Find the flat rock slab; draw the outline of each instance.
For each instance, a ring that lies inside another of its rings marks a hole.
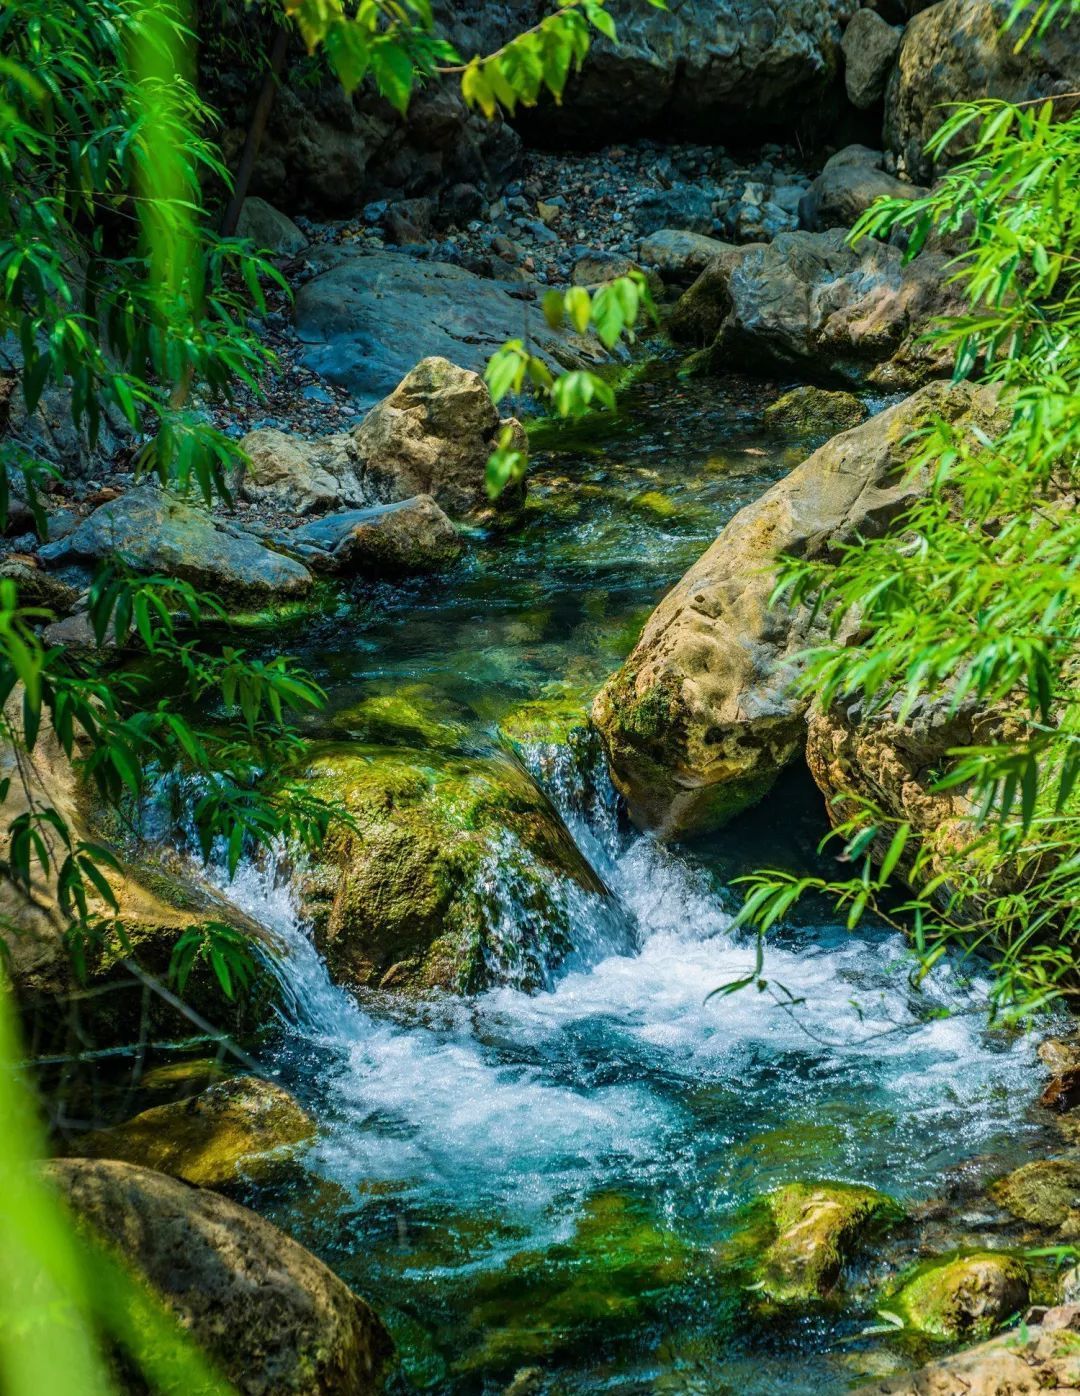
[[[519,286],[487,280],[457,266],[392,252],[353,254],[344,250],[339,258],[326,258],[327,268],[306,284],[297,294],[293,317],[300,339],[308,345],[303,364],[332,382],[346,387],[361,407],[368,407],[393,391],[421,357],[441,356],[466,369],[482,372],[490,355],[508,339],[529,337],[535,351],[553,368],[602,363],[608,358],[596,342],[566,331],[552,331],[529,292]]]
[[[98,508],[70,535],[41,549],[40,556],[45,563],[92,562],[118,555],[139,573],[161,573],[214,592],[231,601],[255,602],[303,596],[312,584],[312,576],[302,564],[268,548],[247,532],[220,524],[203,508],[147,483]]]

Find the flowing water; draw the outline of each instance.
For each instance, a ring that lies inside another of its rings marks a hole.
[[[474,998],[408,1003],[383,994],[359,1001],[334,985],[296,918],[288,884],[246,867],[231,892],[284,938],[293,1007],[273,1066],[318,1117],[322,1132],[301,1178],[250,1194],[255,1204],[324,1257],[389,1322],[403,1357],[402,1387],[445,1393],[501,1392],[518,1376],[515,1392],[799,1393],[843,1391],[891,1342],[862,1332],[875,1322],[873,1290],[888,1262],[866,1258],[847,1278],[848,1302],[788,1316],[758,1304],[731,1243],[752,1200],[784,1181],[826,1178],[871,1183],[909,1204],[934,1195],[948,1170],[976,1154],[1006,1164],[1023,1153],[1022,1107],[1031,1091],[1031,1045],[984,1029],[962,977],[946,970],[924,991],[911,989],[903,943],[887,931],[844,932],[816,907],[772,940],[764,967],[769,991],[706,997],[748,970],[754,947],[731,929],[733,875],[762,863],[807,868],[824,823],[819,799],[798,776],[781,782],[762,807],[733,828],[687,849],[666,849],[626,828],[590,742],[560,734],[580,721],[590,695],[626,652],[649,609],[734,512],[806,453],[763,441],[756,423],[773,388],[741,382],[684,386],[660,369],[638,383],[620,420],[597,438],[565,436],[538,461],[524,523],[504,536],[476,539],[470,561],[448,579],[378,596],[328,618],[306,638],[304,656],[331,695],[320,730],[377,752],[395,745],[499,753],[499,729],[521,730],[517,717],[557,716],[553,729],[518,746],[609,894],[565,892],[577,953],[539,994],[499,987]],[[508,944],[525,916],[497,845],[482,872]]]

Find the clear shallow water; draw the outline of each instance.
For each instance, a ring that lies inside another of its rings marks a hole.
[[[621,826],[612,793],[588,748],[551,742],[522,750],[611,897],[576,892],[570,908],[579,953],[548,991],[530,996],[509,988],[417,1005],[374,996],[361,1004],[333,986],[293,913],[288,887],[247,868],[231,893],[285,938],[294,1008],[275,1066],[318,1116],[322,1134],[303,1177],[252,1200],[325,1258],[388,1320],[404,1357],[403,1385],[445,1393],[502,1392],[521,1369],[538,1368],[532,1389],[550,1392],[840,1392],[871,1364],[875,1341],[858,1335],[873,1318],[872,1286],[887,1262],[856,1267],[846,1305],[795,1316],[759,1313],[724,1250],[747,1203],[783,1181],[829,1178],[870,1183],[912,1203],[936,1193],[946,1170],[977,1153],[1009,1160],[1024,1150],[1018,1115],[1031,1090],[1031,1046],[984,1030],[959,976],[944,974],[921,993],[909,988],[904,945],[888,932],[845,933],[811,912],[772,942],[765,965],[770,990],[708,999],[709,991],[746,974],[754,948],[731,930],[732,875],[766,861],[806,867],[823,820],[818,801],[796,779],[782,783],[759,812],[693,849],[667,850]],[[329,620],[308,639],[305,656],[332,696],[320,728],[336,736],[486,751],[519,708],[553,701],[579,711],[629,647],[641,618],[730,516],[803,454],[762,444],[755,424],[769,389],[738,384],[679,387],[661,379],[638,385],[630,412],[596,453],[587,437],[542,460],[525,523],[500,540],[479,540],[471,564],[444,582],[386,596]],[[510,938],[520,911],[495,849],[486,873]]]

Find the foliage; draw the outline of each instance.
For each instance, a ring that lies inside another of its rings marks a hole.
[[[1075,660],[1080,631],[1080,519],[1073,504],[1080,465],[1080,116],[1055,121],[1053,105],[982,102],[955,110],[930,143],[936,152],[965,134],[972,139],[968,157],[920,201],[881,201],[859,221],[852,238],[904,234],[911,258],[934,236],[961,244],[950,271],[967,296],[969,313],[937,326],[932,337],[955,350],[957,377],[978,373],[1012,409],[1011,423],[996,440],[940,421],[924,436],[910,468],[927,482],[917,501],[884,537],[854,539],[835,566],[787,558],[775,598],[815,605],[829,615],[832,639],[807,655],[804,690],[823,706],[858,704],[864,721],[904,722],[917,704],[932,704],[945,716],[972,711],[991,715],[986,741],[951,751],[932,788],[961,795],[970,811],[966,833],[946,841],[864,804],[837,830],[856,875],[831,881],[764,875],[753,879],[742,919],[764,931],[806,891],[825,892],[845,907],[849,926],[871,909],[910,930],[923,974],[950,948],[987,957],[993,966],[992,1006],[1001,1015],[1020,1016],[1080,989],[1080,809],[1074,789],[1080,770],[1080,677]],[[906,900],[892,891],[889,877],[901,868],[913,893]]]

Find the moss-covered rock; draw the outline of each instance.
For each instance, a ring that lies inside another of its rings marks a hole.
[[[338,801],[351,813],[353,827],[336,827],[300,881],[302,907],[334,977],[348,986],[471,992],[498,981],[535,989],[572,947],[567,899],[575,889],[598,894],[604,892],[548,801],[523,768],[511,758],[352,747],[321,748],[309,771],[313,793]],[[503,935],[507,910],[513,906],[513,934]]]
[[[276,1173],[315,1133],[315,1123],[288,1092],[270,1082],[246,1075],[214,1084],[188,1099],[149,1108],[123,1124],[78,1138],[72,1152],[82,1157],[115,1159],[157,1170],[199,1186],[220,1187],[245,1179],[262,1181]]]
[[[830,391],[814,386],[804,386],[784,394],[769,406],[763,414],[763,425],[770,434],[811,439],[816,438],[824,439],[858,425],[869,415],[866,407],[854,394],[842,391]]]
[[[1043,1230],[1055,1232],[1063,1238],[1080,1236],[1080,1159],[1064,1158],[1034,1161],[1019,1168],[992,1184],[990,1190],[991,1197],[1015,1217]]]
[[[936,1337],[952,1339],[969,1336],[987,1336],[1028,1303],[1030,1278],[1026,1264],[1019,1258],[1002,1252],[984,1251],[937,1260],[920,1267],[887,1302],[886,1307],[896,1312],[910,1328]]]
[[[780,1188],[763,1199],[770,1213],[775,1236],[759,1259],[756,1278],[761,1292],[774,1302],[797,1304],[828,1297],[837,1285],[843,1265],[858,1244],[874,1230],[899,1219],[903,1212],[894,1200],[872,1188],[829,1182],[808,1184],[794,1183]]]

